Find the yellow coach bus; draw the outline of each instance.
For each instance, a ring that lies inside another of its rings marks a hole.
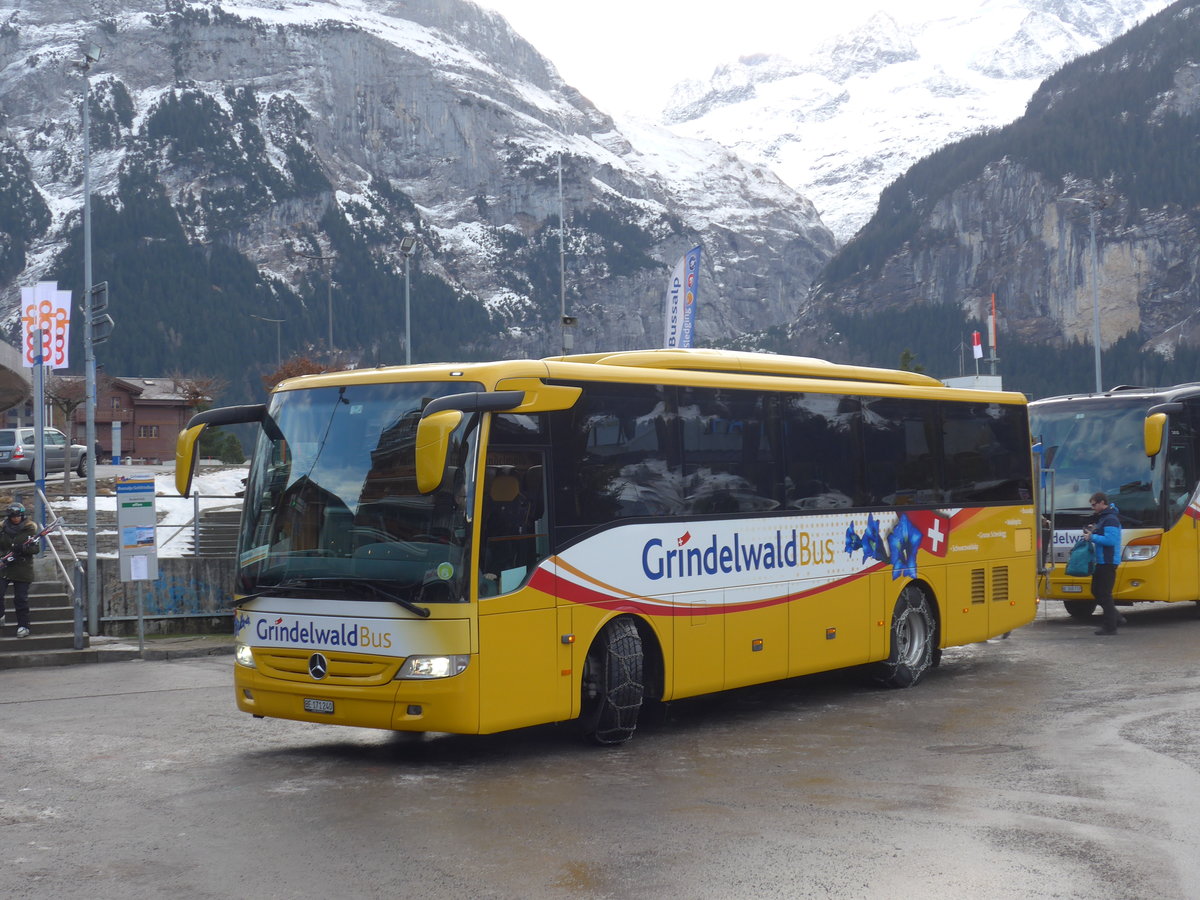
[[[208,424],[262,423],[246,486],[237,564],[235,688],[238,707],[256,716],[410,731],[485,733],[571,719],[600,744],[629,740],[643,705],[838,668],[874,663],[879,681],[900,688],[916,683],[946,647],[984,640],[1029,622],[1035,613],[1035,518],[1027,408],[1020,394],[952,390],[921,374],[839,365],[813,359],[708,350],[660,350],[458,365],[436,364],[304,376],[279,384],[267,405],[212,410],[197,415],[179,437],[178,488],[188,494],[199,432]]]
[[[1045,492],[1054,564],[1063,564],[1091,514],[1089,496],[1101,490],[1117,508],[1122,527],[1122,550],[1113,597],[1119,606],[1145,601],[1200,601],[1200,528],[1196,525],[1200,515],[1200,382],[1166,388],[1118,387],[1102,394],[1069,395],[1036,401],[1029,408],[1033,437],[1039,442],[1049,481]],[[1075,618],[1090,618],[1097,606],[1090,593],[1090,578],[1067,576],[1062,565],[1055,565],[1039,587],[1044,599],[1062,600],[1068,613]]]

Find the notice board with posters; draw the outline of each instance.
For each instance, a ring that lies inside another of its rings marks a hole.
[[[158,576],[156,533],[155,483],[153,478],[130,478],[120,478],[116,483],[117,499],[117,517],[120,576],[122,582],[156,580]]]

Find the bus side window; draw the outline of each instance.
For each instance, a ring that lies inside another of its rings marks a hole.
[[[1187,506],[1191,498],[1197,475],[1197,464],[1196,460],[1197,442],[1186,422],[1181,422],[1178,426],[1173,422],[1170,431],[1170,439],[1165,470],[1165,484],[1169,514],[1173,518],[1179,516]]]

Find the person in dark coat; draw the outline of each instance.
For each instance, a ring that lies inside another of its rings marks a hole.
[[[1098,635],[1114,635],[1123,619],[1117,610],[1113,597],[1116,574],[1121,552],[1121,530],[1116,507],[1109,503],[1107,496],[1101,492],[1097,492],[1089,499],[1097,519],[1088,527],[1084,537],[1096,547],[1096,565],[1092,576],[1091,589],[1094,598],[1101,606],[1103,613],[1103,627],[1094,633]]]
[[[17,625],[16,636],[21,639],[30,635],[30,612],[28,599],[31,583],[35,580],[33,556],[40,551],[40,543],[35,536],[37,532],[36,525],[27,518],[24,506],[14,502],[6,510],[4,525],[0,529],[0,559],[6,559],[11,552],[12,558],[0,570],[0,625],[5,625],[4,600],[9,584],[13,584],[14,602]]]

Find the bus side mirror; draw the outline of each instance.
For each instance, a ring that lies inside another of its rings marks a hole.
[[[260,424],[268,436],[275,440],[282,440],[282,434],[264,404],[216,408],[198,413],[192,417],[176,440],[176,487],[181,496],[189,496],[197,459],[197,443],[205,428],[210,425],[217,426],[256,423]]]
[[[1162,451],[1164,433],[1168,418],[1166,413],[1160,412],[1147,415],[1144,421],[1144,447],[1146,455],[1151,458],[1156,456]]]
[[[177,436],[175,479],[175,483],[180,496],[187,497],[190,493],[191,484],[193,479],[197,460],[196,445],[208,423],[202,423],[185,429]]]
[[[441,485],[444,478],[448,452],[450,436],[462,421],[463,411],[448,409],[435,412],[421,419],[417,427],[415,447],[415,462],[417,486],[419,492],[423,494],[431,493]]]

